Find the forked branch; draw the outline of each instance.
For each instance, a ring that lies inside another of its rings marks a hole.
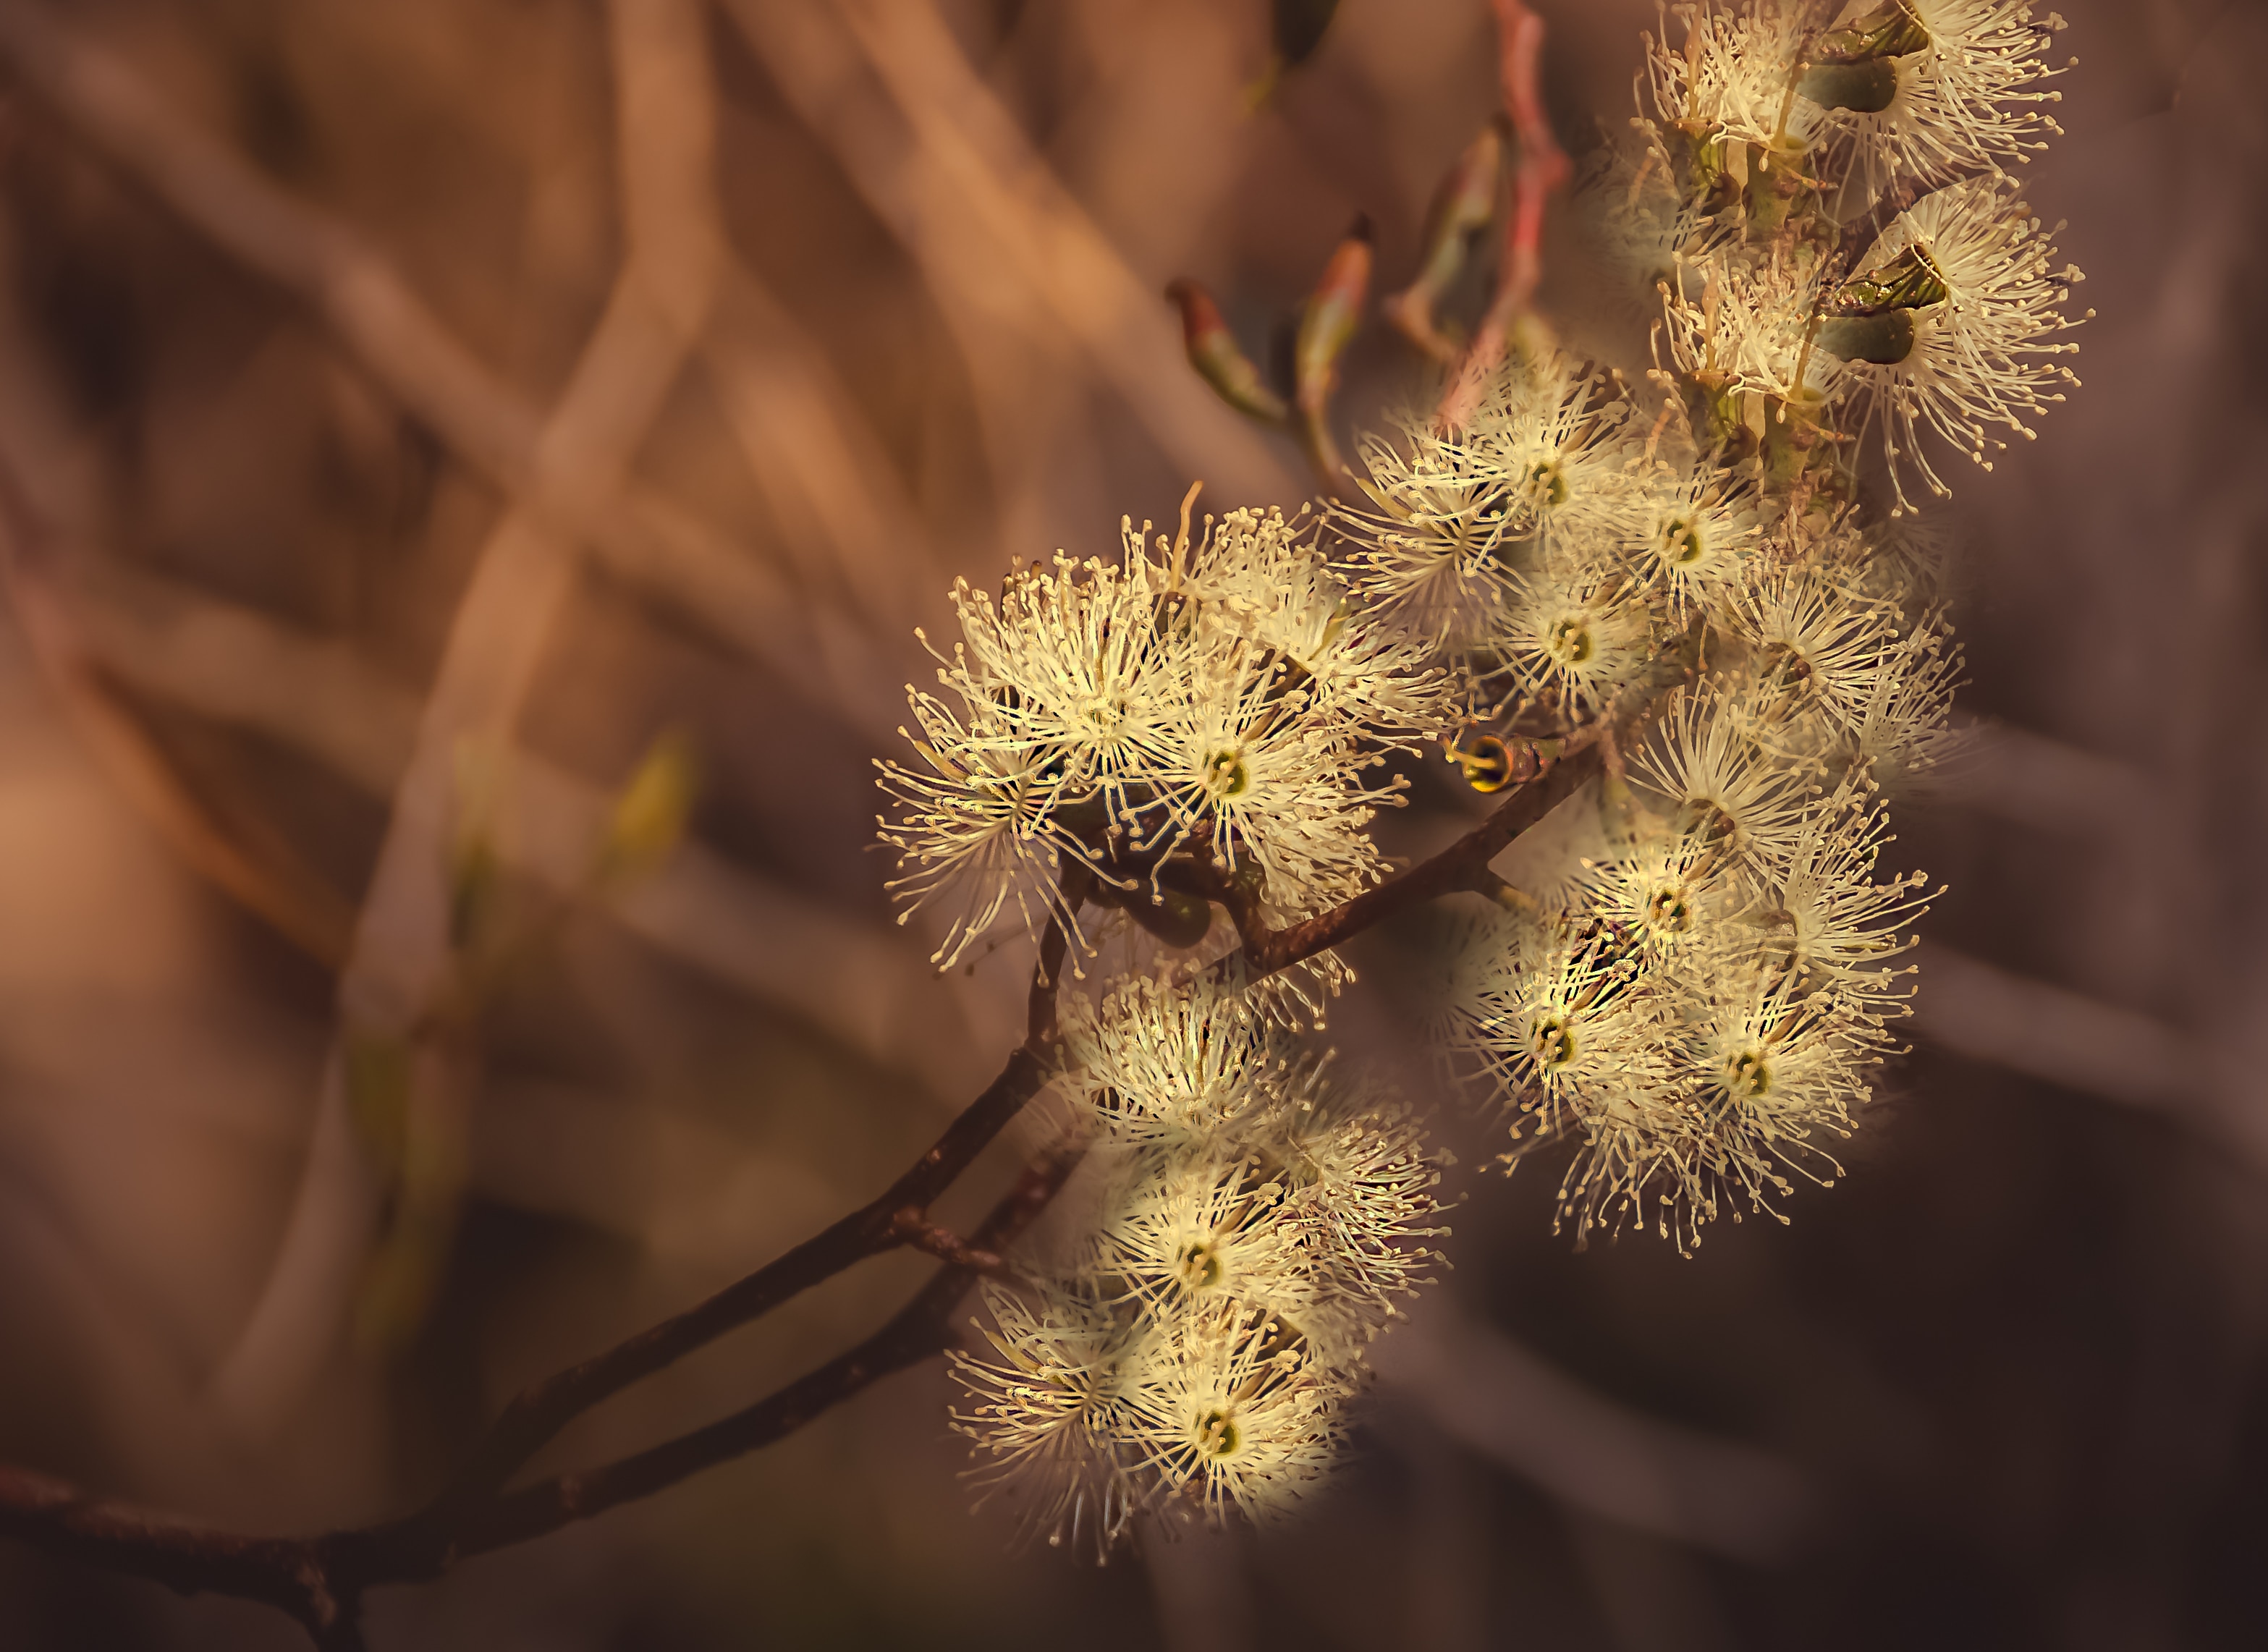
[[[301,1538],[253,1536],[209,1528],[166,1514],[95,1499],[47,1476],[0,1466],[0,1533],[109,1569],[156,1580],[184,1593],[217,1592],[265,1602],[293,1616],[324,1648],[358,1648],[360,1598],[370,1587],[432,1578],[461,1559],[530,1539],[655,1492],[781,1438],[883,1377],[943,1351],[951,1340],[950,1317],[968,1286],[1031,1225],[1076,1167],[1085,1146],[1075,1138],[1040,1155],[965,1241],[930,1224],[926,1211],[1060,1068],[1057,994],[1069,945],[1069,918],[1060,916],[1044,936],[1030,994],[1027,1036],[995,1080],[920,1158],[873,1200],[713,1297],[523,1391],[506,1408],[453,1483],[426,1509],[398,1521]],[[909,1245],[941,1256],[946,1264],[894,1318],[860,1343],[763,1399],[719,1421],[615,1461],[506,1491],[510,1479],[571,1422],[613,1395],[871,1256]],[[1443,851],[1329,913],[1278,930],[1238,914],[1245,943],[1229,966],[1241,980],[1256,980],[1342,943],[1392,914],[1445,892],[1486,888],[1489,861],[1587,778],[1597,764],[1595,745],[1567,752]],[[1061,912],[1074,914],[1088,895],[1088,873],[1074,865],[1063,881]]]

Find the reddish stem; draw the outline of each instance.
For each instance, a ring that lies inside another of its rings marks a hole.
[[[1572,167],[1551,132],[1540,95],[1539,71],[1546,30],[1544,21],[1520,0],[1493,0],[1499,32],[1499,64],[1504,110],[1514,134],[1518,158],[1513,173],[1513,203],[1505,219],[1505,235],[1493,301],[1436,412],[1436,429],[1445,433],[1467,424],[1480,401],[1490,375],[1505,356],[1513,324],[1528,307],[1542,275],[1541,239],[1548,196],[1565,183]]]

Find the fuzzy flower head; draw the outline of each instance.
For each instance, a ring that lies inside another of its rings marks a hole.
[[[1288,1058],[1285,1032],[1263,1017],[1251,996],[1226,991],[1203,978],[1178,989],[1139,977],[1124,980],[1092,1008],[1082,995],[1064,995],[1063,1019],[1075,1092],[1116,1139],[1135,1142],[1205,1146],[1219,1140],[1235,1120],[1268,1105],[1275,1076]]]
[[[1226,1304],[1175,1320],[1145,1362],[1130,1403],[1143,1463],[1159,1481],[1160,1499],[1174,1499],[1200,1516],[1217,1523],[1230,1508],[1257,1519],[1282,1515],[1312,1494],[1336,1462],[1342,1442],[1345,1378],[1305,1355],[1281,1320],[1263,1311]]]
[[[954,1428],[976,1443],[980,1503],[997,1496],[1020,1499],[1024,1535],[1091,1548],[1099,1558],[1126,1534],[1145,1495],[1124,1438],[1130,1397],[1145,1361],[1143,1343],[1148,1330],[1099,1302],[1061,1289],[1043,1292],[1036,1302],[988,1283],[983,1300],[993,1327],[983,1333],[998,1357],[990,1361],[956,1351],[952,1356],[955,1375],[970,1398],[969,1409],[954,1413]]]
[[[1852,1009],[1852,1035],[1867,1038],[1866,1021],[1906,1014],[1911,970],[1897,968],[1895,961],[1915,943],[1908,927],[1928,908],[1925,878],[1918,873],[1877,881],[1874,874],[1887,833],[1887,815],[1847,791],[1828,801],[1808,822],[1777,885],[1763,892],[1745,920],[1760,933],[1766,957],[1788,972],[1794,991],[1833,993]]]
[[[1402,444],[1373,439],[1362,448],[1374,510],[1341,512],[1339,531],[1355,546],[1360,586],[1381,611],[1439,645],[1458,650],[1489,626],[1509,575],[1535,566],[1556,541],[1580,540],[1615,517],[1628,496],[1627,407],[1607,381],[1583,371],[1561,352],[1502,364],[1465,428],[1445,434],[1414,418],[1405,421]]]
[[[1447,716],[1448,696],[1445,675],[1427,666],[1424,642],[1407,630],[1369,612],[1299,521],[1277,511],[1233,510],[1209,530],[1181,585],[1195,599],[1200,656],[1250,644],[1288,666],[1286,684],[1302,689],[1319,714],[1382,743],[1397,745],[1431,734]]]
[[[1625,581],[1608,576],[1579,580],[1515,577],[1491,639],[1493,654],[1505,663],[1524,692],[1585,711],[1609,705],[1622,690],[1638,680],[1652,663],[1643,608],[1627,598]]]
[[[1710,393],[1719,423],[1728,430],[1746,428],[1759,444],[1765,439],[1768,421],[1783,419],[1788,404],[1810,410],[1835,395],[1844,364],[1837,356],[1816,348],[1812,318],[1818,304],[1820,265],[1807,251],[1805,254],[1752,267],[1730,262],[1712,264],[1697,283],[1689,277],[1677,289],[1665,285],[1662,295],[1669,352],[1677,367]]]
[[[1856,725],[1880,677],[1897,651],[1895,619],[1881,607],[1857,601],[1840,588],[1798,566],[1766,577],[1742,595],[1734,606],[1732,626],[1748,646],[1752,693],[1775,702],[1773,711],[1784,720],[1813,712],[1839,729]]]
[[[1164,1161],[1139,1156],[1130,1164],[1094,1237],[1096,1269],[1159,1309],[1171,1311],[1213,1302],[1237,1301],[1298,1319],[1316,1300],[1318,1283],[1283,1212],[1286,1189],[1262,1159],[1235,1151]]]
[[[1652,958],[1707,954],[1720,944],[1720,931],[1735,898],[1723,872],[1729,858],[1699,830],[1678,833],[1662,831],[1652,833],[1618,855],[1584,863],[1581,879],[1585,907],[1594,919]]]
[[[1793,95],[1804,35],[1804,7],[1800,0],[1761,0],[1746,12],[1720,10],[1704,1],[1681,11],[1687,26],[1683,42],[1674,48],[1666,37],[1646,36],[1646,77],[1656,116],[1662,125],[1685,135],[1694,146],[1704,186],[1730,172],[1743,186],[1747,182],[1748,152],[1792,154],[1807,148],[1821,113],[1816,106]]]
[[[1830,760],[1882,793],[1893,796],[1926,789],[1952,763],[1970,749],[1970,736],[1949,722],[1950,706],[1962,669],[1962,655],[1934,624],[1925,624],[1910,632],[1886,657],[1858,716]]]
[[[887,886],[907,902],[898,914],[901,925],[935,899],[947,909],[945,937],[931,960],[947,968],[997,924],[1005,908],[1012,905],[1025,929],[1035,929],[1054,909],[1046,892],[1053,866],[1052,811],[1060,799],[1060,786],[1031,759],[976,745],[954,713],[930,696],[915,695],[914,709],[925,738],[908,737],[924,762],[923,769],[884,762],[880,785],[898,805],[898,815],[878,817],[880,841],[900,851],[902,873]]]
[[[1167,720],[1183,693],[1180,662],[1164,643],[1152,618],[1156,593],[1151,567],[1139,561],[1123,566],[1058,556],[1050,567],[1033,566],[1012,572],[998,601],[961,580],[953,591],[963,635],[939,677],[967,706],[984,709],[969,730],[977,748],[1035,758],[1067,800],[1099,797],[1123,811],[1128,789],[1167,748]]]
[[[1696,463],[1674,468],[1667,466],[1633,510],[1623,547],[1623,561],[1638,584],[1665,606],[1674,623],[1683,625],[1693,613],[1715,613],[1739,584],[1744,562],[1755,551],[1760,537],[1760,520],[1751,494],[1713,467]]]
[[[1990,470],[1988,451],[2006,448],[1996,430],[2034,438],[2029,420],[2044,412],[2076,378],[2060,359],[2079,347],[2058,337],[2072,327],[2059,311],[2079,272],[2055,268],[2053,246],[2005,180],[1989,175],[1948,186],[1904,211],[1884,230],[1851,276],[1827,297],[1816,341],[1819,350],[1843,361],[1838,393],[1858,406],[1867,422],[1879,421],[1898,511],[1909,509],[1903,477],[1912,471],[1934,495],[1949,492],[1923,450],[1922,432],[1931,430]]]
[[[1787,973],[1764,968],[1721,984],[1707,1005],[1688,1018],[1675,1054],[1675,1082],[1682,1096],[1678,1127],[1662,1138],[1660,1164],[1663,1193],[1683,1209],[1665,1213],[1674,1227],[1682,1215],[1689,1238],[1701,1222],[1720,1213],[1771,1211],[1771,1200],[1792,1191],[1792,1174],[1824,1184],[1840,1177],[1840,1167],[1821,1143],[1848,1135],[1852,1112],[1869,1095],[1865,1076],[1874,1058],[1863,1041],[1853,1040],[1853,1011],[1830,994],[1803,991]]]
[[[1562,351],[1515,356],[1496,372],[1464,432],[1464,439],[1492,471],[1513,533],[1521,537],[1577,538],[1612,518],[1629,491],[1628,404],[1605,378],[1586,371]]]
[[[2044,84],[2066,70],[2045,65],[2044,55],[2064,19],[2051,12],[2037,18],[2029,0],[1851,0],[1837,26],[1813,42],[1813,68],[1800,85],[1800,95],[1822,98],[1834,106],[1821,113],[1822,138],[1850,176],[1858,209],[1894,185],[1927,186],[1968,172],[1994,172],[2026,162],[2060,130],[2048,110],[2061,96]]]
[[[1377,756],[1350,752],[1343,733],[1317,705],[1310,686],[1287,662],[1256,644],[1245,643],[1201,663],[1198,678],[1175,716],[1172,763],[1160,775],[1181,831],[1198,834],[1231,874],[1249,863],[1262,874],[1263,898],[1284,911],[1305,913],[1350,897],[1375,879],[1378,857],[1366,830],[1377,807],[1397,800],[1399,782],[1366,786],[1362,776],[1377,767]]]
[[[1717,694],[1683,694],[1656,727],[1653,739],[1635,758],[1633,778],[1663,804],[1674,831],[1697,834],[1705,843],[1743,866],[1764,870],[1781,863],[1800,832],[1805,801],[1811,789],[1799,774],[1777,759],[1757,738],[1766,713],[1746,700]]]
[[[1458,437],[1436,434],[1425,420],[1403,420],[1401,442],[1367,435],[1359,446],[1365,473],[1359,480],[1373,508],[1334,510],[1337,530],[1355,547],[1356,584],[1378,613],[1436,649],[1477,630],[1496,603],[1505,573],[1522,550],[1505,489],[1491,457],[1476,452]]]
[[[1012,571],[998,598],[961,582],[953,593],[962,637],[940,661],[939,693],[909,692],[918,731],[908,732],[920,763],[883,763],[881,784],[898,809],[881,821],[883,841],[899,851],[902,919],[932,904],[945,914],[946,933],[934,961],[949,967],[1012,913],[1027,930],[1078,916],[1060,907],[1059,877],[1075,865],[1094,874],[1099,900],[1169,948],[1188,951],[1208,935],[1219,874],[1257,878],[1270,921],[1298,921],[1349,897],[1375,879],[1377,859],[1366,830],[1374,809],[1395,799],[1400,783],[1365,784],[1383,753],[1427,738],[1446,719],[1450,690],[1423,642],[1378,613],[1342,579],[1312,535],[1275,512],[1241,511],[1152,551],[1129,524],[1121,562],[1055,561]]]
[[[1660,1039],[1654,1003],[1639,989],[1640,966],[1605,941],[1565,938],[1543,951],[1482,964],[1483,982],[1454,1046],[1476,1061],[1514,1112],[1513,1134],[1521,1135],[1521,1118],[1533,1119],[1538,1141],[1550,1141],[1589,1116],[1654,1088],[1659,1082]]]
[[[1286,1076],[1284,1104],[1264,1150],[1270,1172],[1285,1189],[1283,1215],[1322,1283],[1323,1299],[1343,1306],[1342,1323],[1363,1324],[1389,1313],[1426,1278],[1440,1257],[1421,1242],[1441,1235],[1440,1160],[1426,1149],[1420,1123],[1408,1107],[1366,1085],[1334,1079],[1327,1061],[1311,1061]]]

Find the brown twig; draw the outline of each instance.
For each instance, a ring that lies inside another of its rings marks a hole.
[[[1566,182],[1571,163],[1552,136],[1539,91],[1539,67],[1545,34],[1545,23],[1521,0],[1493,0],[1499,31],[1500,75],[1505,111],[1512,124],[1518,153],[1513,176],[1513,202],[1506,218],[1495,297],[1436,411],[1436,428],[1446,431],[1463,427],[1478,406],[1489,376],[1505,356],[1513,323],[1526,311],[1542,275],[1541,242],[1545,208],[1550,195]]]
[[[309,1544],[297,1539],[256,1537],[209,1528],[126,1503],[91,1498],[63,1481],[15,1467],[0,1466],[0,1533],[95,1566],[158,1582],[183,1593],[216,1592],[273,1604],[299,1621],[320,1644],[341,1618],[341,1608]]]
[[[318,960],[335,967],[349,951],[354,914],[345,899],[278,835],[224,819],[206,804],[114,687],[115,680],[56,586],[53,525],[38,513],[5,457],[0,455],[0,588],[39,667],[78,733],[133,801],[189,865]]]
[[[898,1212],[893,1222],[893,1231],[903,1244],[950,1264],[979,1274],[1001,1274],[1006,1267],[999,1254],[977,1248],[947,1228],[930,1221],[923,1211],[910,1206]]]
[[[295,1617],[328,1652],[359,1647],[360,1597],[370,1587],[433,1577],[460,1559],[532,1538],[653,1493],[784,1436],[884,1377],[943,1350],[954,1307],[982,1263],[1000,1257],[1061,1188],[1084,1149],[1075,1142],[1040,1156],[967,1240],[927,1245],[927,1209],[1049,1080],[1057,1061],[1057,986],[1068,953],[1071,918],[1088,893],[1087,873],[1076,866],[1065,875],[1060,916],[1045,935],[1030,994],[1027,1038],[990,1086],[892,1186],[865,1206],[714,1297],[526,1391],[509,1406],[453,1483],[424,1510],[396,1522],[298,1539],[229,1533],[127,1505],[89,1499],[61,1482],[16,1470],[0,1470],[0,1533],[189,1592],[215,1591],[272,1604]],[[603,1400],[860,1260],[910,1244],[947,1255],[947,1265],[880,1331],[774,1394],[729,1417],[598,1468],[560,1475],[507,1494],[508,1479],[568,1423]],[[1598,763],[1594,741],[1562,752],[1538,778],[1524,783],[1479,826],[1428,860],[1327,914],[1281,929],[1269,929],[1248,909],[1238,969],[1255,980],[1339,944],[1390,914],[1447,892],[1491,888],[1488,862],[1587,779]]]
[[[974,1274],[966,1264],[953,1264],[939,1272],[889,1321],[866,1340],[758,1403],[711,1425],[598,1468],[541,1481],[486,1505],[455,1538],[454,1556],[462,1557],[521,1542],[652,1494],[781,1438],[880,1379],[943,1351],[951,1340],[950,1318]],[[1030,1166],[972,1236],[971,1249],[992,1255],[1012,1245],[1047,1206],[1079,1161],[1084,1147],[1073,1144],[1044,1156]]]
[[[371,374],[468,462],[538,514],[549,532],[585,546],[610,574],[659,599],[674,613],[762,660],[815,712],[887,741],[900,716],[892,697],[873,688],[897,675],[852,657],[865,644],[846,631],[830,653],[814,647],[810,603],[722,532],[637,481],[541,463],[541,411],[453,334],[387,259],[351,225],[283,189],[168,103],[128,62],[32,0],[0,0],[0,51],[25,87],[228,256],[306,301]]]
[[[1598,767],[1598,745],[1594,742],[1558,758],[1537,779],[1519,787],[1482,824],[1429,859],[1321,915],[1276,930],[1256,926],[1231,960],[1254,980],[1335,948],[1390,914],[1445,893],[1459,891],[1491,892],[1489,864],[1516,837],[1572,794]]]
[[[547,639],[575,585],[571,547],[532,507],[512,510],[483,542],[453,616],[407,767],[400,778],[337,991],[341,1025],[320,1084],[317,1126],[292,1212],[253,1312],[214,1380],[214,1394],[239,1427],[253,1428],[295,1406],[341,1327],[352,1294],[359,1290],[363,1325],[395,1336],[415,1318],[438,1259],[413,1228],[387,1223],[367,1167],[326,1146],[350,1132],[351,1039],[379,1039],[419,1054],[409,1127],[437,1148],[413,1161],[444,1165],[460,1162],[464,1108],[438,1105],[445,1073],[462,1066],[451,1039],[437,1035],[441,1002],[463,984],[448,843],[470,826],[463,767],[468,751],[498,764],[535,681]],[[717,282],[718,246],[696,203],[711,194],[715,118],[704,18],[690,0],[636,4],[619,0],[610,11],[627,251],[606,305],[534,446],[537,474],[621,478],[660,409],[705,321]],[[396,1192],[431,1197],[446,1221],[457,1190],[410,1184]]]
[[[898,1225],[903,1211],[924,1212],[1053,1076],[1057,1039],[1056,989],[1068,947],[1065,920],[1058,919],[1045,935],[1031,990],[1027,1036],[989,1088],[954,1120],[927,1153],[876,1198],[763,1267],[699,1304],[525,1391],[512,1401],[436,1509],[467,1509],[494,1492],[568,1422],[608,1398],[851,1266],[907,1242]],[[1064,875],[1064,909],[1074,913],[1085,897],[1088,874],[1075,866]]]

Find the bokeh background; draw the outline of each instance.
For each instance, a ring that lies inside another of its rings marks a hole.
[[[99,1489],[250,1526],[311,1530],[414,1505],[513,1388],[737,1277],[880,1186],[988,1075],[1012,1039],[1024,964],[1012,949],[944,982],[890,917],[870,782],[953,576],[990,584],[1011,556],[1110,550],[1122,515],[1167,520],[1190,476],[1213,506],[1302,497],[1295,452],[1216,406],[1182,364],[1164,283],[1199,276],[1263,356],[1357,211],[1377,223],[1382,284],[1408,278],[1433,181],[1493,106],[1492,37],[1481,0],[1344,0],[1319,50],[1252,109],[1271,32],[1264,0],[0,0],[0,1454]],[[1847,1182],[1710,1237],[1692,1260],[1634,1236],[1578,1252],[1550,1233],[1550,1178],[1462,1175],[1454,1274],[1380,1353],[1381,1389],[1336,1496],[1286,1529],[1152,1546],[1097,1571],[968,1510],[940,1368],[899,1377],[782,1445],[585,1527],[372,1600],[372,1643],[394,1648],[2241,1648],[2268,1641],[2257,1570],[2268,1538],[2268,491],[2267,18],[2253,0],[2070,0],[2063,140],[2032,168],[2031,201],[2088,275],[2081,391],[1992,474],[1955,476],[1978,760],[1946,800],[1900,814],[1898,851],[1952,886],[1929,921],[1916,1044],[1852,1148]],[[586,1419],[544,1460],[589,1461],[725,1412],[864,1333],[924,1270],[878,1261]],[[284,1648],[298,1632],[258,1607],[169,1594],[0,1546],[0,1646]],[[1650,5],[1545,0],[1555,117],[1568,137],[1625,119]],[[1370,940],[1341,1035],[1405,1076],[1416,930]],[[661,801],[698,775],[687,837],[665,861],[608,822],[634,775]],[[1424,388],[1383,334],[1351,357],[1343,423]],[[1400,848],[1441,839],[1472,802],[1434,785],[1391,827]],[[1543,305],[1580,312],[1590,280],[1563,246]],[[1444,1113],[1462,1164],[1486,1167],[1488,1128]]]

